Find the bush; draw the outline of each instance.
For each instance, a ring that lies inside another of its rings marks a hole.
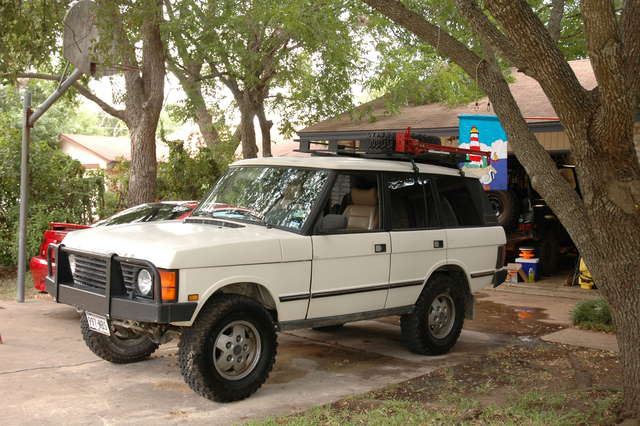
[[[591,299],[578,302],[571,313],[573,324],[580,327],[602,331],[613,331],[614,327],[611,312],[608,304],[605,300],[600,298],[601,299]]]

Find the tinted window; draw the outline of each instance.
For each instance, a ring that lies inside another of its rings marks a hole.
[[[388,175],[386,182],[390,200],[391,229],[395,230],[410,229],[422,229],[437,226],[437,223],[431,187],[431,178],[425,175],[405,174]]]
[[[478,180],[473,178],[467,178],[451,176],[437,176],[436,180],[440,201],[440,205],[441,217],[444,225],[449,227],[466,226],[481,226],[485,225],[483,216],[484,204],[483,199],[484,193]]]

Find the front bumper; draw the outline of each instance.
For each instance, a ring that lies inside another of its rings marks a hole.
[[[116,255],[103,255],[70,249],[63,246],[50,244],[47,254],[48,259],[52,258],[51,252],[55,251],[54,258],[58,260],[55,271],[49,266],[47,275],[45,279],[46,291],[53,297],[56,302],[71,305],[83,310],[110,318],[164,324],[191,320],[197,306],[195,302],[178,303],[174,302],[162,302],[160,298],[161,292],[159,274],[157,268],[149,262],[134,259],[122,258]],[[106,260],[106,283],[103,294],[75,284],[69,267],[68,254],[78,254]],[[154,277],[155,299],[151,300],[136,297],[130,294],[123,294],[122,276],[118,273],[119,263],[125,261],[129,263],[137,263],[151,270]]]

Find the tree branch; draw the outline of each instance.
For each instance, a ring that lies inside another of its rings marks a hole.
[[[581,4],[587,42],[587,50],[591,59],[591,63],[598,83],[600,96],[605,116],[614,119],[624,111],[628,111],[628,104],[630,100],[628,93],[628,82],[634,79],[629,75],[625,75],[623,67],[623,47],[621,42],[619,29],[612,2],[607,0],[583,0]],[[638,31],[637,27],[632,31]]]
[[[528,57],[532,58],[529,64],[534,78],[539,82],[561,120],[568,122],[590,107],[590,98],[586,90],[582,86],[557,45],[552,39],[550,34],[525,0],[495,0],[486,3],[486,7],[504,30],[505,34],[517,50],[521,52],[527,52]]]
[[[562,26],[562,21],[564,13],[565,0],[552,0],[551,5],[551,10],[548,23],[547,28],[551,37],[553,41],[557,43],[560,39]]]
[[[640,75],[640,32],[638,28],[640,21],[640,0],[627,0],[622,15],[620,23],[622,32],[623,50],[622,54],[625,63],[623,74],[629,76],[636,76]],[[640,78],[630,78],[631,88],[635,98],[634,103],[637,105],[640,101]]]
[[[490,22],[488,18],[478,6],[476,0],[457,0],[456,5],[469,22],[475,31],[480,34],[508,61],[526,75],[528,66],[526,62],[516,50],[507,38],[494,24]]]
[[[107,103],[91,92],[87,87],[76,81],[72,85],[81,95],[97,104],[100,108],[108,114],[123,121],[126,121],[125,116],[125,111],[117,109]],[[41,73],[20,73],[16,74],[11,74],[19,78],[40,79],[54,81],[60,81],[61,76]]]
[[[483,59],[472,52],[463,44],[439,27],[429,22],[420,15],[404,6],[401,2],[394,0],[361,0],[390,19],[397,24],[409,30],[420,38],[436,48],[439,54],[449,57],[471,76],[475,76],[476,70],[478,65]]]

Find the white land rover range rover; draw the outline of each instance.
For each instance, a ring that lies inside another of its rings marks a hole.
[[[61,245],[50,248],[49,259],[57,259],[57,269],[47,277],[47,290],[57,301],[82,309],[81,329],[86,344],[97,355],[116,364],[144,360],[162,343],[179,335],[179,365],[185,381],[195,392],[214,401],[232,401],[248,397],[264,383],[276,359],[276,331],[313,327],[337,327],[347,322],[401,314],[401,333],[409,349],[424,355],[445,354],[457,341],[465,319],[473,314],[474,292],[492,282],[501,282],[505,236],[477,179],[463,177],[456,168],[409,162],[335,156],[304,158],[262,158],[235,162],[190,217],[182,221],[156,222],[87,229],[70,233]]]

